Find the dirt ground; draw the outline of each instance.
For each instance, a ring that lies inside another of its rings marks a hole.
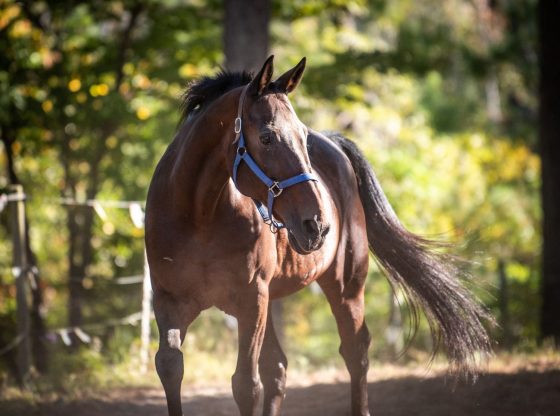
[[[560,368],[541,366],[541,368],[517,369],[513,371],[492,371],[480,377],[475,384],[460,384],[454,389],[441,373],[428,377],[416,371],[402,371],[385,378],[380,374],[369,384],[370,408],[373,415],[395,416],[399,415],[454,416],[470,415],[493,416],[560,416]],[[114,390],[99,396],[70,402],[60,401],[31,404],[18,401],[0,402],[0,415],[83,416],[166,416],[165,399],[161,388],[132,388]],[[283,410],[283,416],[337,416],[349,414],[349,384],[332,377],[323,377],[319,375],[305,381],[311,384],[289,388]],[[183,407],[185,416],[202,416],[237,415],[237,409],[227,386],[190,388],[183,384]],[[321,378],[330,379],[328,383],[321,382]]]

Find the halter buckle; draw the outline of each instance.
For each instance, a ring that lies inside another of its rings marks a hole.
[[[273,196],[274,198],[278,197],[282,192],[283,190],[284,189],[279,187],[279,184],[276,180],[268,189],[268,190]]]
[[[242,126],[242,122],[241,117],[237,117],[235,120],[234,127],[234,131],[237,135],[238,134],[241,132]]]

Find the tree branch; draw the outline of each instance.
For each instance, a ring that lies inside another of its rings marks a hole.
[[[139,16],[144,9],[144,4],[138,2],[130,11],[130,17],[128,23],[124,29],[122,35],[120,44],[119,51],[116,62],[116,75],[115,90],[119,91],[118,90],[122,82],[124,75],[123,71],[125,63],[127,53],[130,47],[131,41],[131,35],[134,28],[137,22]]]

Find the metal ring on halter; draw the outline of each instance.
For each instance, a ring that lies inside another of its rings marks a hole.
[[[242,121],[241,117],[237,117],[235,120],[234,131],[237,135],[238,134],[241,132],[242,126]]]
[[[284,189],[279,187],[279,184],[276,180],[268,189],[268,190],[275,198],[279,196],[282,192],[283,190]]]

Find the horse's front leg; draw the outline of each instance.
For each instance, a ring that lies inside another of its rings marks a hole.
[[[259,360],[259,372],[264,389],[263,416],[275,416],[280,414],[280,409],[285,396],[286,377],[287,365],[287,359],[281,347],[276,335],[272,320],[272,318],[269,307],[265,334],[262,348]]]
[[[167,293],[155,291],[153,307],[159,331],[159,348],[155,357],[156,369],[165,391],[169,416],[182,416],[181,397],[181,385],[184,370],[183,355],[180,349],[186,333],[187,328],[198,315],[200,310],[196,303],[176,299]]]
[[[233,395],[239,409],[241,416],[256,416],[257,406],[261,391],[258,370],[258,362],[266,327],[268,303],[268,285],[257,276],[249,289],[248,293],[244,293],[241,297],[243,301],[238,307],[237,317],[238,321],[238,327],[239,349],[236,370],[232,378],[232,385]]]
[[[367,374],[369,366],[368,351],[371,338],[364,319],[364,278],[353,278],[346,282],[346,287],[337,281],[319,282],[328,300],[336,320],[341,341],[340,351],[351,377],[351,415],[356,416],[369,416],[367,384]]]

